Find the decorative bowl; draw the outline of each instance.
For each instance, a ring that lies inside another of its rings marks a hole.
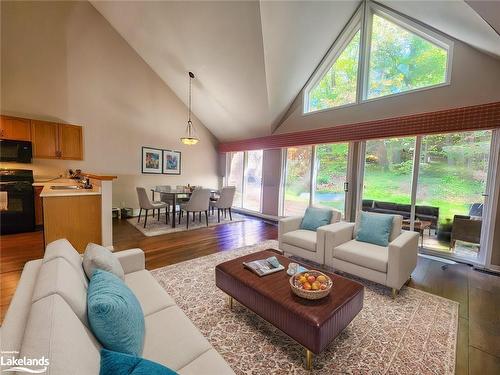
[[[333,283],[330,277],[323,273],[319,271],[315,270],[310,270],[296,274],[289,279],[290,285],[293,293],[298,296],[305,299],[313,300],[317,300],[326,297],[330,293]],[[318,276],[322,276],[327,280],[323,283],[319,283],[325,285],[324,289],[310,290],[304,288],[304,284],[299,281],[300,276],[308,277],[306,276],[312,276],[316,279]]]

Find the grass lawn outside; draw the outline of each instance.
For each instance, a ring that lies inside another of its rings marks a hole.
[[[417,205],[439,207],[439,221],[445,223],[447,219],[452,220],[455,214],[467,215],[472,204],[483,202],[484,182],[479,178],[474,178],[474,171],[465,171],[454,166],[438,166],[421,172],[418,183],[417,194]],[[364,183],[363,199],[371,199],[380,201],[407,204],[411,204],[411,174],[399,174],[392,171],[387,171],[371,168],[366,171]],[[297,203],[308,205],[309,197],[307,192],[300,193],[300,189],[287,189],[284,202]],[[344,200],[320,199],[324,193],[335,193],[327,190],[318,191],[315,201],[317,205],[331,207],[343,211],[344,207]]]

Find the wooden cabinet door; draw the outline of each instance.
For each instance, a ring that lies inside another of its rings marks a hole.
[[[81,196],[73,196],[47,197],[43,198],[44,234],[45,245],[57,239],[66,238],[75,248],[78,252],[83,253],[88,243],[91,242],[98,244],[102,244],[101,209],[101,196],[97,195],[85,195]]]
[[[33,158],[59,158],[58,135],[58,124],[50,122],[35,120],[31,120],[31,132],[33,151]]]
[[[31,141],[31,129],[30,120],[26,119],[6,116],[0,116],[0,138],[3,139],[16,140]]]
[[[62,159],[83,160],[83,143],[82,128],[81,126],[65,124],[59,124],[59,144],[60,158]]]

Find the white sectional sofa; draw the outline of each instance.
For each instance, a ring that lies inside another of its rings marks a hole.
[[[50,362],[46,374],[55,375],[99,375],[101,346],[90,330],[87,318],[86,295],[88,282],[82,266],[82,258],[67,240],[58,240],[47,246],[44,258],[26,263],[18,286],[4,320],[1,332],[1,351],[13,351],[12,355],[20,358],[24,356],[34,358],[45,356]],[[138,248],[115,253],[125,272],[125,282],[138,298],[145,316],[145,336],[143,357],[162,364],[182,374],[198,374],[215,375],[234,374],[234,372],[145,268],[144,252]]]

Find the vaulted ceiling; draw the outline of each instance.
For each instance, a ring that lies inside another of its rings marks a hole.
[[[193,112],[220,141],[226,141],[268,135],[300,91],[361,2],[362,1],[293,1],[285,2],[263,1],[186,1],[182,2],[116,1],[91,1],[94,6],[183,102],[187,103],[188,71],[193,71],[196,76],[193,86]],[[500,58],[500,3],[493,1],[411,1],[382,0],[380,3],[413,18],[490,55]]]

